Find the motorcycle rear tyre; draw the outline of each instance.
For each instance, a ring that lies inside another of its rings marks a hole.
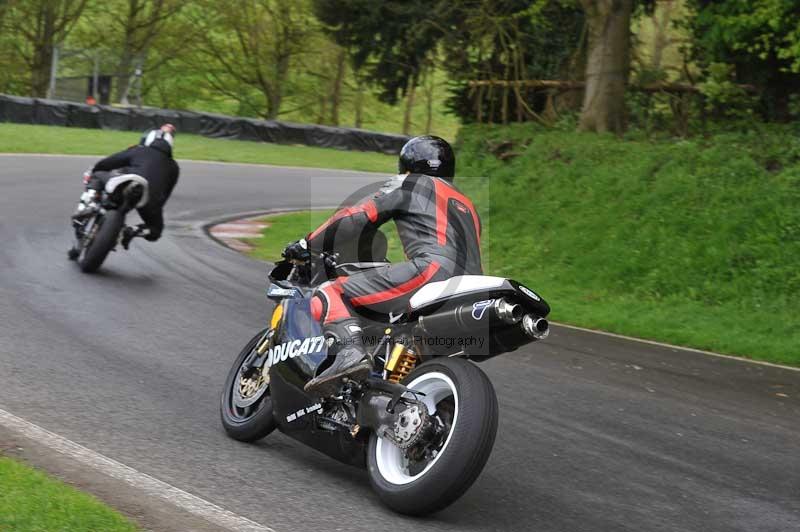
[[[119,210],[110,210],[105,213],[100,222],[100,226],[94,238],[85,251],[78,259],[78,263],[81,269],[85,273],[92,273],[99,269],[109,253],[115,246],[118,240],[119,234],[124,225],[125,214]]]

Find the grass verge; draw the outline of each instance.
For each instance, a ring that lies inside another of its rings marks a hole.
[[[26,532],[31,531],[101,531],[105,532],[128,531],[137,531],[137,527],[125,518],[94,498],[9,458],[0,457],[0,531]]]
[[[255,248],[247,254],[258,259],[273,262],[281,259],[281,253],[287,244],[303,237],[318,227],[334,212],[327,209],[327,211],[302,211],[270,215],[259,220],[269,225],[262,232],[261,236],[257,238],[245,239]],[[388,259],[393,262],[400,262],[405,260],[401,244],[393,223],[391,222],[381,227],[381,231],[386,235],[388,244]]]
[[[800,175],[800,138],[783,128],[737,132],[699,139],[649,141],[552,131],[538,131],[531,127],[465,127],[458,147],[460,174],[484,177],[457,179],[458,185],[474,199],[484,221],[483,258],[486,273],[514,278],[531,286],[551,303],[556,321],[648,339],[785,364],[800,366]],[[304,212],[273,217],[252,254],[256,258],[276,260],[283,246],[321,223],[329,213]],[[498,157],[491,148],[505,145],[517,157]],[[392,259],[403,260],[397,252]]]
[[[793,365],[800,365],[800,154],[800,138],[788,127],[751,127],[703,138],[651,140],[540,130],[535,127],[464,127],[458,149],[462,174],[487,177],[467,181],[466,192],[488,199],[476,202],[491,229],[483,240],[486,271],[520,279],[544,295],[552,305],[554,320],[654,340]],[[499,148],[517,156],[510,158],[497,153]]]
[[[388,173],[396,166],[396,157],[377,153],[340,150],[302,146],[207,138],[196,135],[178,133],[175,151],[176,158],[199,160],[356,170]],[[123,149],[138,142],[141,133],[91,129],[0,123],[0,153],[37,153],[91,155],[104,156]]]

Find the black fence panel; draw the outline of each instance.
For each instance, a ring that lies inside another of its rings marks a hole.
[[[279,126],[281,133],[281,138],[285,139],[286,143],[295,144],[302,144],[316,146],[315,144],[308,144],[314,141],[310,138],[307,131],[312,127],[325,127],[323,126],[313,126],[291,122],[282,122],[274,121]]]
[[[176,126],[179,132],[184,132],[198,134],[202,127],[202,115],[199,113],[188,111],[176,111],[178,116],[173,124]]]
[[[0,95],[0,119],[9,122],[30,124],[35,123],[34,118],[34,113],[35,105],[33,99],[4,95]]]
[[[98,121],[100,129],[122,130],[126,131],[133,130],[130,125],[130,110],[126,108],[117,108],[110,106],[97,106],[99,110]]]
[[[77,103],[52,100],[25,98],[0,94],[0,121],[5,122],[132,131],[143,131],[167,123],[175,124],[179,132],[202,135],[210,137],[287,144],[298,144],[347,150],[371,151],[396,155],[409,137],[356,129],[228,116],[216,114],[149,108],[123,108],[101,105],[93,106]]]
[[[34,99],[34,114],[33,119],[35,124],[44,124],[60,126],[68,126],[69,103],[63,101],[40,99]]]
[[[69,103],[67,127],[74,127],[91,129],[100,127],[100,121],[99,117],[100,111],[99,107],[78,103]]]
[[[209,113],[201,113],[200,124],[200,129],[197,131],[189,131],[189,133],[194,133],[215,138],[235,138],[230,131],[229,124],[232,120],[228,117]]]

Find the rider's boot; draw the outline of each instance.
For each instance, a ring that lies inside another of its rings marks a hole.
[[[334,395],[338,392],[345,379],[356,381],[366,380],[372,369],[372,363],[370,357],[364,349],[362,338],[362,330],[357,318],[348,318],[325,325],[325,336],[329,346],[329,354],[333,354],[334,359],[331,365],[304,386],[305,391],[320,397],[326,397]]]
[[[138,229],[130,226],[127,226],[123,228],[121,237],[120,242],[122,246],[125,250],[128,250],[131,242],[135,236],[137,236],[139,233]]]

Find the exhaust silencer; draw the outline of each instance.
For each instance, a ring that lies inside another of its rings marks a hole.
[[[524,312],[522,306],[503,299],[459,305],[454,308],[447,309],[428,315],[419,318],[419,323],[426,334],[447,336],[456,333],[469,334],[484,330],[488,331],[489,323],[500,325],[513,325],[518,323],[522,320]]]
[[[438,312],[420,317],[418,321],[420,331],[424,337],[423,343],[428,353],[441,354],[449,354],[460,351],[472,356],[489,356],[513,350],[520,346],[531,342],[531,338],[523,329],[522,322],[525,316],[525,309],[521,305],[502,298],[459,305],[455,307],[446,308]]]
[[[523,310],[522,305],[511,303],[504,299],[497,299],[493,305],[493,308],[495,316],[502,321],[509,324],[514,324],[519,322],[523,317]]]
[[[536,340],[541,340],[547,338],[549,334],[549,324],[546,319],[529,314],[522,317],[522,329],[528,336]]]

